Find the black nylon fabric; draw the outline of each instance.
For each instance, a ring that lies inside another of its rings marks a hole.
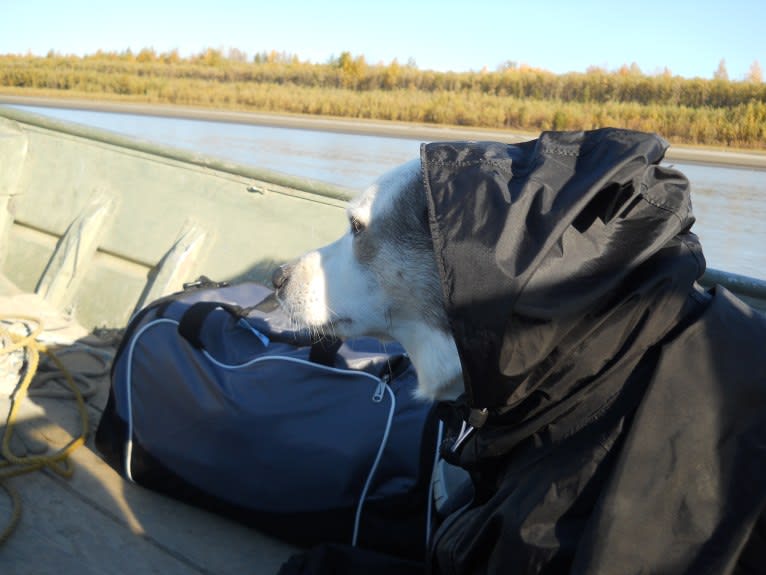
[[[766,574],[766,557],[747,545],[766,498],[766,321],[721,289],[706,297],[694,286],[705,266],[699,239],[689,230],[694,222],[687,178],[676,170],[658,165],[668,145],[658,136],[622,130],[608,129],[573,133],[550,132],[517,146],[498,143],[435,143],[422,146],[421,159],[431,230],[450,324],[460,354],[467,394],[454,406],[451,433],[455,435],[463,407],[488,410],[487,422],[447,457],[472,471],[476,495],[474,505],[446,521],[435,538],[432,571],[451,573],[732,573],[741,555]]]
[[[442,274],[448,314],[465,369],[467,391],[473,408],[501,407],[529,397],[534,373],[573,329],[582,331],[583,315],[609,313],[618,305],[605,306],[605,299],[651,256],[671,261],[662,278],[652,271],[647,282],[674,281],[682,295],[705,268],[697,238],[688,231],[693,221],[686,178],[679,172],[658,166],[668,144],[658,137],[616,130],[601,130],[587,133],[544,133],[539,140],[513,146],[497,143],[428,144],[423,147],[422,162],[430,210],[431,231]],[[583,333],[574,334],[575,346],[586,339]],[[628,302],[633,294],[620,294]]]

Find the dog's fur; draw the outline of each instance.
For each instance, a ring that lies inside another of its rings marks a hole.
[[[335,242],[305,255],[293,263],[283,266],[275,275],[274,281],[280,303],[294,321],[309,328],[318,335],[331,334],[347,337],[366,335],[395,339],[402,344],[412,360],[419,377],[418,396],[429,399],[450,399],[462,394],[463,388],[461,368],[454,340],[449,329],[443,302],[442,289],[429,230],[426,198],[420,173],[420,161],[415,160],[388,172],[348,206],[349,231]]]

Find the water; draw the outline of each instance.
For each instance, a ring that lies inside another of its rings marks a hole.
[[[309,130],[148,116],[105,112],[22,106],[11,106],[17,109],[104,129],[135,137],[282,173],[310,178],[354,189],[362,189],[385,171],[418,155],[420,142],[412,139],[343,134]]]
[[[116,132],[253,166],[324,181],[354,189],[362,189],[385,171],[418,155],[420,142],[416,140],[382,136],[356,135],[319,131],[101,112],[17,106],[21,109]],[[709,267],[766,279],[766,171],[718,166],[675,163],[676,167],[686,174],[692,185],[692,200],[697,221],[693,229],[701,238]]]

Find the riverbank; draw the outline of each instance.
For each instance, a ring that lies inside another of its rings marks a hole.
[[[50,53],[45,57],[0,54],[0,94],[183,106],[223,110],[421,123],[431,126],[457,126],[479,130],[490,129],[539,133],[548,130],[586,130],[607,125],[660,134],[676,144],[708,146],[766,151],[766,83],[750,81],[687,79],[668,74],[645,75],[637,70],[610,72],[596,68],[584,73],[557,74],[525,67],[455,73],[420,70],[415,66],[402,66],[397,63],[370,65],[346,52],[337,59],[322,64],[271,55],[250,62],[237,58],[228,58],[216,49],[181,59],[178,54],[157,54],[149,48],[138,53],[99,53],[77,57]]]
[[[34,96],[23,96],[0,93],[0,104],[61,108],[123,114],[163,117],[287,128],[402,138],[427,141],[436,140],[493,140],[511,143],[524,141],[535,137],[539,134],[495,129],[480,129],[407,122],[355,119],[325,116],[236,111],[163,104],[146,104],[109,100],[90,100],[74,98],[58,98]],[[666,154],[668,161],[737,167],[766,170],[766,152],[761,151],[682,145],[673,144]]]

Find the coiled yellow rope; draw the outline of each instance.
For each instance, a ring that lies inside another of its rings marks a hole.
[[[70,477],[74,471],[67,457],[86,442],[89,427],[87,409],[84,399],[73,377],[50,348],[37,339],[44,329],[39,319],[23,316],[16,316],[2,319],[34,326],[25,336],[0,325],[0,333],[13,343],[1,349],[0,354],[8,354],[21,349],[25,350],[27,364],[21,381],[15,390],[0,448],[0,453],[5,460],[0,462],[0,486],[10,497],[12,504],[11,516],[6,526],[0,533],[0,546],[8,539],[18,524],[21,516],[21,500],[15,489],[6,483],[5,479],[46,468],[61,476]],[[81,426],[80,434],[54,453],[42,455],[31,455],[20,457],[11,451],[10,444],[19,407],[26,396],[39,365],[40,353],[46,353],[64,376],[77,402]]]

